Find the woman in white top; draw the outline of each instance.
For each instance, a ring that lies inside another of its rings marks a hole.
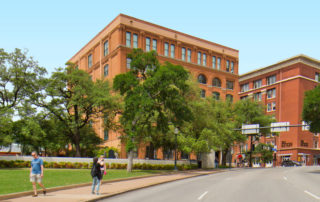
[[[100,183],[102,182],[103,175],[106,175],[106,165],[104,161],[104,157],[105,156],[101,155],[98,162],[100,165],[101,174],[101,178]]]

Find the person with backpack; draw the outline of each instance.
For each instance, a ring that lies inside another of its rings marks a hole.
[[[91,171],[91,175],[93,179],[92,188],[92,194],[94,194],[99,195],[100,193],[99,194],[100,185],[100,181],[102,177],[100,168],[100,164],[98,162],[98,158],[96,157],[94,158],[93,159],[93,165]],[[96,187],[96,192],[94,192],[94,191]]]

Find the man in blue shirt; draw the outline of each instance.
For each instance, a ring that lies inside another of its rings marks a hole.
[[[44,196],[46,194],[46,190],[43,184],[42,185],[43,169],[43,160],[39,158],[37,152],[33,151],[32,153],[33,159],[31,162],[30,175],[30,182],[32,182],[33,186],[34,193],[33,197],[37,197],[38,196],[37,193],[36,182],[38,182],[39,186],[43,188],[43,192]]]

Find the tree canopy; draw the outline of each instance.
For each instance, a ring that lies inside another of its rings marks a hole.
[[[309,124],[310,126],[310,131],[315,133],[319,133],[320,131],[320,87],[318,84],[318,86],[313,89],[314,90],[306,91],[305,94],[303,109],[302,116],[303,120]]]
[[[38,106],[43,108],[45,113],[50,114],[56,118],[65,129],[65,134],[75,148],[77,156],[85,155],[82,151],[90,144],[99,145],[101,141],[91,128],[91,124],[100,118],[108,115],[112,117],[119,109],[119,104],[117,100],[117,96],[111,95],[108,81],[98,80],[93,82],[89,74],[85,71],[76,69],[74,64],[70,64],[64,69],[59,69],[46,81],[43,94],[39,94],[35,103]]]
[[[127,56],[132,59],[130,71],[116,76],[113,83],[114,89],[120,92],[124,97],[124,109],[122,113],[121,120],[124,130],[127,145],[127,149],[130,153],[135,146],[142,140],[147,140],[153,142],[157,146],[162,146],[166,141],[170,125],[178,126],[183,124],[181,123],[192,118],[190,110],[186,103],[185,99],[189,89],[187,81],[189,77],[189,73],[181,66],[167,63],[160,65],[157,59],[157,55],[155,51],[148,52],[144,52],[140,49],[135,49]],[[159,136],[160,133],[164,136]]]
[[[11,135],[13,127],[13,122],[12,120],[14,116],[18,116],[18,109],[22,107],[22,104],[28,102],[32,99],[33,95],[41,90],[41,82],[44,77],[46,70],[42,67],[40,67],[36,61],[34,61],[32,57],[28,57],[26,52],[21,51],[20,49],[16,49],[11,53],[7,52],[0,48],[0,126],[0,146],[6,146],[10,144],[14,141]]]

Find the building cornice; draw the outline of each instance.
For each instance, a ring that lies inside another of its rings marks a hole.
[[[120,14],[115,18],[104,28],[85,45],[73,56],[67,61],[75,62],[80,55],[84,55],[89,51],[89,47],[92,47],[100,43],[101,40],[105,40],[107,34],[109,34],[119,27],[123,29],[125,27],[131,27],[137,29],[141,29],[132,23],[136,22],[149,26],[149,29],[143,30],[159,36],[158,31],[161,30],[165,31],[167,33],[165,37],[178,41],[182,43],[192,44],[196,43],[200,43],[198,46],[205,49],[212,50],[223,55],[225,54],[236,59],[238,63],[238,57],[239,51],[216,43],[199,38],[180,32],[158,25],[145,21],[129,16],[122,14]],[[182,39],[191,39],[192,42],[186,41]]]
[[[267,89],[265,88],[268,88],[272,86],[274,86],[281,83],[296,79],[304,79],[312,82],[319,83],[319,82],[315,81],[317,80],[311,79],[310,78],[300,75],[295,75],[297,76],[290,77],[276,82],[270,85],[264,85],[259,88],[251,89],[247,91],[243,92],[239,92],[238,94],[240,95],[249,93],[257,90],[261,90],[262,91]]]
[[[288,59],[284,60],[272,65],[254,70],[245,74],[240,75],[239,82],[241,82],[258,76],[272,72],[294,64],[301,63],[305,64],[312,67],[316,68],[320,70],[320,61],[318,60],[305,55],[301,54]]]

